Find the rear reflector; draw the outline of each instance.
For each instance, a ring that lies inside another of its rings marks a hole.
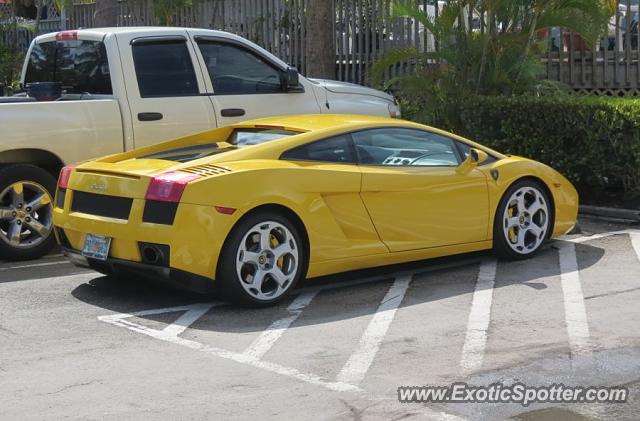
[[[67,189],[68,187],[69,180],[75,166],[74,165],[71,165],[63,167],[59,174],[58,184],[58,188],[63,189]]]
[[[216,211],[222,214],[228,215],[232,215],[236,210],[235,208],[224,207],[218,206],[216,206],[214,207]]]
[[[77,40],[78,38],[78,32],[76,31],[61,31],[63,32],[58,32],[55,37],[57,42],[58,41],[62,41]]]
[[[199,175],[186,173],[178,171],[172,171],[157,175],[150,182],[145,198],[147,200],[151,200],[167,202],[179,202],[187,184],[192,181],[201,178]]]

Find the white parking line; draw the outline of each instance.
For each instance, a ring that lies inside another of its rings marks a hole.
[[[632,245],[639,260],[640,260],[640,232],[632,232],[630,233],[630,237],[632,244]]]
[[[306,292],[302,292],[287,308],[289,315],[273,322],[261,335],[248,346],[242,354],[258,359],[265,355],[290,326],[299,316],[305,307],[309,305],[313,299],[317,295],[317,291],[310,291]]]
[[[591,353],[590,340],[590,335],[588,322],[575,251],[575,244],[570,242],[564,242],[559,245],[559,259],[561,275],[561,281],[564,299],[565,316],[567,331],[569,339],[572,357]]]
[[[198,304],[142,311],[133,313],[123,313],[97,317],[98,320],[161,340],[230,360],[264,370],[293,378],[302,381],[327,388],[334,391],[343,392],[347,391],[360,392],[360,388],[350,384],[328,381],[314,374],[303,373],[296,369],[265,361],[245,354],[226,350],[221,348],[205,345],[199,342],[182,338],[175,335],[173,330],[168,331],[153,329],[126,319],[133,317],[182,311],[203,313],[205,306],[217,306],[216,302],[208,304]],[[198,319],[191,318],[193,323]],[[185,324],[189,321],[185,319]]]
[[[410,275],[397,277],[385,296],[382,301],[360,340],[358,349],[352,354],[347,362],[337,376],[337,381],[341,383],[345,383],[357,385],[363,380],[376,355],[394,317],[397,309],[401,303],[404,297],[412,278]]]
[[[163,329],[163,332],[169,335],[177,336],[182,333],[197,320],[206,314],[210,309],[216,305],[215,303],[204,303],[191,306],[191,308],[174,322]]]
[[[466,334],[460,363],[463,375],[468,375],[481,368],[487,339],[487,332],[490,323],[492,302],[497,266],[497,261],[494,259],[485,259],[481,263],[473,296],[471,308],[469,315]]]
[[[5,267],[0,267],[0,272],[5,271],[19,269],[29,268],[36,267],[40,267],[65,264],[70,264],[70,262],[65,260],[64,261],[52,262],[40,263],[24,265],[13,266]]]
[[[560,240],[575,243],[581,243],[594,240],[608,237],[616,235],[635,234],[640,233],[640,230],[632,229],[625,230],[613,231],[607,232],[594,234],[585,236],[581,236],[572,238],[559,238]]]

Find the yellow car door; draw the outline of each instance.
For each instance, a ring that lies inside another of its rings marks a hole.
[[[487,182],[486,176],[480,170],[462,171],[459,167],[463,159],[463,145],[458,145],[457,140],[424,130],[401,128],[384,128],[360,131],[352,134],[353,141],[362,173],[361,197],[381,239],[392,252],[484,241],[487,237],[489,216]]]
[[[282,154],[281,159],[295,163],[305,171],[298,177],[289,181],[297,190],[318,195],[310,205],[305,222],[312,245],[311,256],[313,261],[324,261],[371,255],[388,253],[386,246],[381,242],[374,226],[360,197],[362,175],[348,134],[323,139],[291,149]]]

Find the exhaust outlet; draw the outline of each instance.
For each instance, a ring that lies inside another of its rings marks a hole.
[[[169,265],[169,246],[165,245],[148,243],[140,243],[139,246],[141,258],[142,262],[150,265],[168,267]]]

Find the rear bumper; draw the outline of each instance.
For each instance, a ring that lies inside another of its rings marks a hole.
[[[213,207],[181,203],[177,208],[174,221],[166,224],[145,222],[143,218],[145,203],[144,199],[133,199],[130,213],[128,219],[118,219],[72,211],[69,204],[74,200],[75,191],[67,190],[63,208],[58,205],[54,209],[54,223],[57,240],[65,249],[76,254],[82,250],[87,233],[112,238],[107,262],[119,262],[117,266],[143,265],[138,267],[146,268],[149,264],[153,272],[158,272],[158,266],[169,268],[173,272],[187,273],[213,281],[217,269],[218,257],[227,235],[236,220],[236,216],[219,214]],[[143,257],[141,246],[146,243],[168,248],[165,259],[160,265]]]
[[[85,257],[80,253],[75,250],[63,247],[62,252],[65,257],[76,266],[89,268],[105,274],[111,274],[125,276],[139,277],[158,284],[182,290],[205,294],[210,293],[214,291],[214,282],[212,279],[188,272],[173,268],[148,264],[126,260],[113,258],[109,258],[105,261]]]

